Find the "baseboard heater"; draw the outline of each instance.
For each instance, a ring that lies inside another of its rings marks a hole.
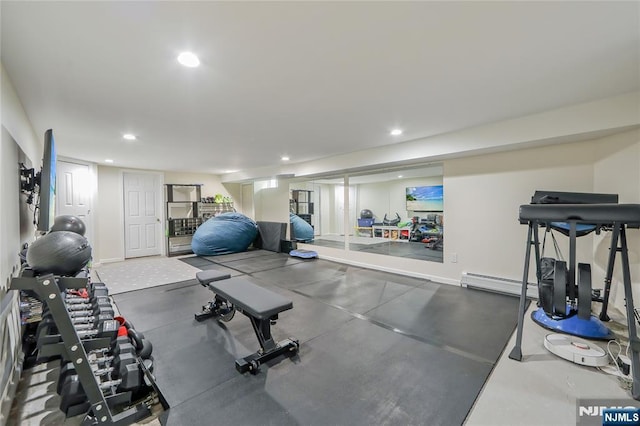
[[[463,272],[461,282],[461,286],[471,288],[511,295],[520,296],[522,285],[521,281],[472,273]],[[536,284],[532,283],[528,283],[527,288],[527,297],[537,299],[538,297],[538,289]]]

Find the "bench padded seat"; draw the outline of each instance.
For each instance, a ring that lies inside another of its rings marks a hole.
[[[254,284],[244,278],[236,277],[225,280],[219,281],[209,284],[209,286],[218,296],[223,297],[245,313],[258,319],[267,319],[272,317],[283,311],[292,309],[293,305],[292,301],[278,294]]]
[[[206,286],[210,283],[216,281],[228,279],[232,276],[228,273],[222,272],[215,270],[207,270],[201,271],[196,273],[196,277],[199,282],[204,286]]]

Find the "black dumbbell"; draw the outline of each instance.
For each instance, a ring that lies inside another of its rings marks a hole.
[[[95,303],[97,300],[106,298],[108,300],[109,296],[108,291],[105,287],[105,289],[96,289],[94,294],[88,297],[84,297],[71,293],[66,292],[63,299],[67,305],[79,304],[86,303]]]
[[[111,341],[117,337],[118,329],[120,325],[117,320],[108,320],[101,323],[97,324],[96,328],[87,329],[76,331],[77,334],[80,339],[93,338],[109,338]]]
[[[114,319],[113,315],[109,312],[110,313],[103,313],[96,316],[92,315],[82,316],[75,316],[71,318],[72,323],[75,325],[91,323],[96,325],[105,321]]]
[[[69,315],[72,319],[74,318],[88,316],[94,316],[104,314],[109,314],[113,316],[115,315],[115,310],[111,304],[105,305],[107,304],[101,304],[96,306],[92,309],[74,310],[69,311]]]
[[[88,355],[88,360],[91,366],[95,376],[103,376],[111,373],[114,378],[121,379],[124,391],[139,386],[140,380],[134,372],[137,368],[137,359],[135,353],[135,348],[129,343],[125,343],[121,340],[120,342],[115,344],[111,355],[106,355],[107,351],[95,351]],[[69,377],[76,374],[76,370],[73,362],[65,362],[61,367],[58,379],[57,392],[60,393]],[[128,366],[135,365],[135,369]]]
[[[95,310],[96,307],[103,306],[107,307],[112,305],[108,297],[102,296],[96,298],[88,299],[81,299],[81,301],[77,303],[67,303],[66,307],[69,312],[76,311],[90,311]]]
[[[61,396],[59,408],[65,413],[66,417],[72,417],[86,412],[90,409],[90,404],[87,400],[87,397],[77,375],[70,375],[64,383],[64,387],[61,387],[60,396]]]

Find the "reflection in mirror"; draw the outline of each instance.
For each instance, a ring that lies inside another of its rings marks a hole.
[[[322,179],[306,182],[292,183],[290,187],[290,211],[299,216],[313,226],[313,240],[304,241],[316,245],[342,249],[438,262],[443,263],[444,229],[444,205],[443,174],[442,165],[423,166]],[[349,184],[345,191],[345,181]]]
[[[355,197],[355,205],[352,211],[357,223],[353,231],[354,236],[349,239],[349,250],[438,262],[443,263],[444,223],[443,174],[441,164],[351,176],[350,181]]]

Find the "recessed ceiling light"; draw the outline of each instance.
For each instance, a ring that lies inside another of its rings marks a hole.
[[[187,67],[198,67],[200,64],[200,60],[194,53],[186,51],[188,52],[181,52],[177,59],[179,63]]]
[[[125,140],[135,140],[137,139],[135,135],[131,134],[124,134],[123,137]]]
[[[404,176],[402,175],[398,175],[398,178],[402,178]]]
[[[281,159],[283,161],[289,161],[290,159],[290,157],[286,156],[282,156]]]
[[[224,170],[223,173],[234,173],[238,171],[239,170]]]
[[[399,129],[394,129],[389,133],[393,136],[398,136],[402,134],[403,132],[403,130]]]
[[[105,163],[114,163],[114,160],[112,159],[105,159],[105,161],[104,159]]]

